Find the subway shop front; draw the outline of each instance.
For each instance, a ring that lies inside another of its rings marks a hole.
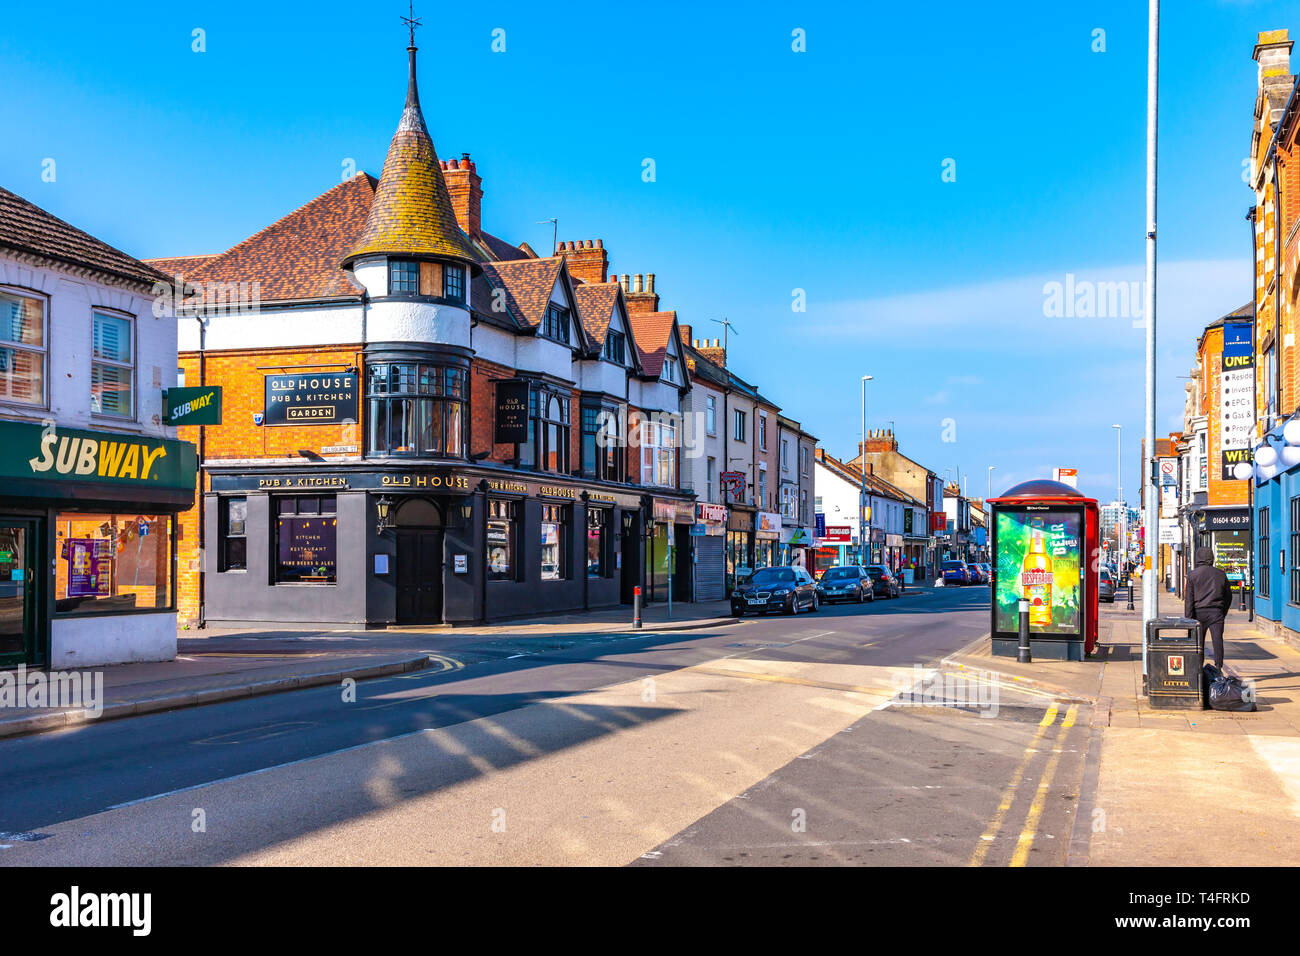
[[[176,516],[194,503],[197,461],[192,443],[144,435],[67,428],[31,422],[0,421],[0,669],[23,665],[64,669],[118,663],[173,659],[176,652]]]

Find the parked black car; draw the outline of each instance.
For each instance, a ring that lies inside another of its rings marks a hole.
[[[865,570],[873,580],[873,590],[875,594],[879,594],[887,598],[898,597],[901,592],[901,582],[886,566],[872,565],[866,567]]]
[[[853,601],[857,603],[874,600],[874,581],[866,570],[858,565],[832,567],[824,571],[819,582],[822,593],[822,600],[827,603],[838,601]]]
[[[770,610],[779,610],[787,614],[794,614],[803,609],[817,612],[820,602],[817,592],[817,584],[805,568],[794,566],[780,566],[757,569],[744,585],[734,591],[731,598],[731,607],[733,615],[738,617],[749,611],[764,613]]]

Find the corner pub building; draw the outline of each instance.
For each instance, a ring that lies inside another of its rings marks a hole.
[[[360,172],[222,254],[150,260],[182,288],[180,385],[223,388],[222,423],[180,429],[199,449],[202,491],[180,557],[181,619],[214,623],[298,623],[329,627],[477,622],[630,603],[636,586],[652,601],[667,599],[667,545],[689,548],[694,496],[680,488],[680,409],[689,384],[675,312],[659,312],[657,294],[610,280],[603,242],[565,243],[558,254],[545,258],[481,229],[482,182],[469,158],[439,161],[419,103],[415,46],[410,47],[407,100],[379,180]],[[210,289],[257,283],[257,308],[215,306]],[[689,575],[679,575],[672,598],[689,600]]]

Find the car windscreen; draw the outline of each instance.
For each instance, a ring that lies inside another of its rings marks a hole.
[[[752,575],[751,583],[755,586],[770,586],[776,584],[791,584],[795,582],[795,576],[793,571],[789,569],[760,569]]]
[[[823,580],[855,579],[859,577],[859,573],[856,568],[844,567],[836,567],[826,571],[823,576]]]

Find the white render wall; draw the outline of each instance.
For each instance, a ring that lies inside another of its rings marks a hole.
[[[98,615],[64,619],[56,618],[52,621],[50,666],[55,669],[69,669],[111,664],[174,660],[177,652],[177,616],[175,612],[161,612],[156,614]]]
[[[57,425],[73,428],[92,428],[161,437],[175,437],[175,430],[163,427],[161,388],[175,386],[177,371],[177,326],[168,302],[158,318],[154,314],[154,297],[79,275],[74,271],[28,265],[14,258],[0,255],[0,285],[47,296],[46,338],[48,345],[47,408],[0,403],[0,418],[39,422],[52,417]],[[134,317],[136,366],[134,419],[105,416],[92,417],[90,392],[93,326],[92,311],[99,307]]]
[[[694,490],[700,501],[723,502],[718,475],[723,469],[724,443],[723,394],[695,379],[682,401],[684,418],[682,482]],[[709,395],[715,399],[716,426],[714,436],[707,433],[707,407]],[[716,459],[712,485],[708,482],[707,461],[709,457]]]

